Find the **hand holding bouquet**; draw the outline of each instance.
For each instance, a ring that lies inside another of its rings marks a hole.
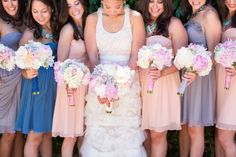
[[[32,69],[37,70],[41,67],[48,68],[53,66],[54,60],[53,61],[54,57],[52,55],[52,51],[50,47],[39,42],[29,41],[29,43],[19,47],[19,48],[15,53],[16,57],[15,55],[16,64],[19,68],[24,69]],[[38,77],[36,77],[32,79],[32,91],[33,95],[36,95],[40,93],[39,91],[38,84]]]
[[[68,59],[63,62],[56,62],[55,65],[54,70],[55,68],[55,79],[58,83],[59,87],[62,84],[66,84],[68,89],[77,89],[79,86],[84,85],[88,85],[90,80],[90,72],[87,66],[86,66],[78,60],[74,59]],[[74,92],[70,92],[70,93],[69,97],[68,95],[69,105],[74,106],[75,104],[74,96]],[[74,91],[76,90],[71,90]]]
[[[222,65],[223,67],[228,68],[232,68],[236,69],[236,41],[230,40],[228,40],[223,43],[219,43],[215,48],[214,54],[215,52],[215,58],[216,62]],[[232,76],[230,75],[226,72],[225,81],[224,85],[225,89],[229,89],[230,87]]]
[[[195,73],[200,76],[204,76],[209,74],[211,70],[212,67],[211,52],[207,51],[205,47],[195,44],[191,44],[187,47],[183,47],[177,51],[177,54],[174,61],[175,66],[179,69],[183,69],[185,71]],[[178,92],[179,95],[183,95],[184,91],[188,84],[187,85],[187,81],[183,80],[180,85]]]
[[[138,66],[144,69],[153,68],[157,68],[155,69],[161,70],[166,67],[170,67],[172,65],[172,61],[173,57],[172,50],[161,46],[159,43],[152,45],[144,46],[139,50],[138,55],[138,60],[137,62]],[[153,79],[149,76],[148,77],[148,93],[152,93],[153,91],[154,83]]]
[[[132,70],[127,66],[123,67],[116,64],[100,64],[95,67],[93,74],[92,72],[92,79],[89,85],[89,88],[93,89],[98,99],[101,104],[105,104],[107,114],[108,113],[112,113],[112,106],[113,102],[125,96],[129,91],[134,78],[134,71]]]

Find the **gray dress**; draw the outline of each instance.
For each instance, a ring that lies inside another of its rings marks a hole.
[[[188,126],[201,126],[201,127],[214,125],[215,121],[215,112],[216,90],[215,69],[213,68],[210,73],[209,75],[202,77],[198,76],[196,80],[189,85],[186,89],[184,95],[182,99],[182,107],[181,120],[183,124],[188,124]],[[204,32],[203,31],[201,26],[200,23],[194,21],[190,21],[185,24],[185,27],[188,33],[189,39],[189,43],[193,43],[202,45],[205,47],[207,47],[206,37]]]
[[[8,132],[9,133],[13,133],[15,132],[15,128],[16,114],[18,110],[19,101],[20,97],[21,81],[21,74],[20,69],[16,68],[15,69],[9,72],[5,70],[1,69],[0,70],[1,83],[0,84],[0,133],[4,133]],[[21,37],[21,33],[17,32],[12,32],[1,37],[0,39],[0,43],[1,43],[15,50],[18,48],[19,41]]]

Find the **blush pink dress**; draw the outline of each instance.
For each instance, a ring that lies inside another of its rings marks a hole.
[[[84,132],[84,114],[85,96],[87,92],[87,86],[83,86],[79,87],[74,95],[75,105],[73,106],[68,105],[68,100],[66,88],[66,85],[59,85],[61,86],[57,86],[57,92],[56,103],[54,113],[53,121],[52,134],[55,138],[56,136],[65,137],[74,137],[83,136]],[[83,40],[72,40],[71,45],[69,57],[71,59],[79,59],[82,61],[87,60],[85,45]]]
[[[235,100],[236,94],[236,76],[233,76],[231,82],[231,84],[229,90],[225,90],[224,88],[225,74],[226,76],[225,68],[218,64],[217,63],[216,69],[217,87],[217,106],[216,123],[216,127],[220,129],[236,131],[236,98]],[[227,30],[222,34],[222,42],[223,42],[229,39],[236,40],[236,34],[235,36],[236,30],[235,28],[231,28]]]
[[[157,132],[161,132],[169,130],[178,130],[181,128],[180,117],[180,96],[177,95],[177,90],[180,83],[179,71],[162,77],[155,81],[154,86],[153,94],[147,93],[148,74],[148,70],[140,69],[141,92],[143,105],[142,112],[142,128],[145,129],[152,130]],[[147,45],[158,43],[167,48],[172,48],[172,41],[164,36],[158,35],[148,37],[146,41]]]

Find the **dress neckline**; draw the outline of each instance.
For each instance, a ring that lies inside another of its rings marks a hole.
[[[12,32],[5,34],[4,35],[0,37],[0,39],[5,38],[8,36],[13,35],[11,34],[16,34],[21,35],[21,33],[16,31],[17,32]]]
[[[101,8],[100,9],[100,14],[99,12],[100,16],[99,14],[100,18],[101,27],[103,30],[103,31],[109,34],[117,34],[123,31],[127,22],[128,18],[127,20],[128,8],[126,5],[124,9],[125,13],[124,16],[123,23],[122,27],[117,31],[115,32],[110,32],[105,29],[103,22],[103,12]]]

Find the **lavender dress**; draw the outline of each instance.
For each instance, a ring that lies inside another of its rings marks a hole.
[[[181,120],[183,124],[188,124],[188,126],[199,126],[201,127],[214,125],[215,121],[215,110],[216,92],[216,88],[215,71],[214,66],[209,75],[201,77],[199,75],[196,80],[189,85],[185,91],[182,101],[182,107]],[[190,21],[185,24],[185,27],[188,33],[189,39],[189,43],[193,43],[202,45],[207,48],[207,43],[205,34],[202,29],[201,24],[195,21]]]
[[[8,132],[9,133],[13,133],[15,132],[15,128],[16,114],[18,110],[20,96],[21,82],[21,73],[19,69],[15,67],[15,69],[9,72],[5,70],[1,69],[0,70],[1,83],[0,86],[0,133],[4,133]],[[1,43],[15,50],[18,48],[19,41],[21,37],[21,33],[17,32],[12,32],[1,37],[0,39],[0,43]]]

